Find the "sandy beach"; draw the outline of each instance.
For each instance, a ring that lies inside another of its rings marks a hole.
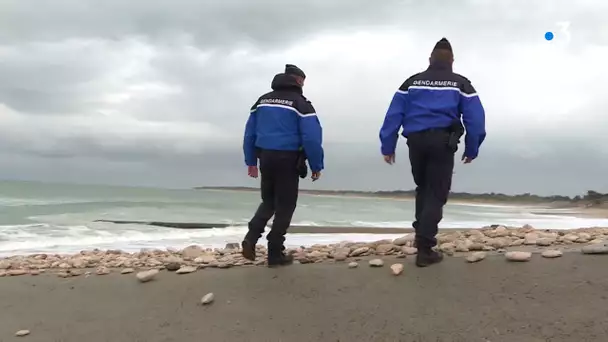
[[[537,255],[529,263],[509,263],[500,255],[490,256],[481,263],[464,263],[462,258],[447,258],[444,263],[425,269],[416,268],[411,257],[401,259],[385,257],[386,265],[399,261],[405,265],[405,272],[397,277],[391,274],[388,267],[371,268],[361,259],[359,268],[349,269],[344,263],[299,265],[275,269],[249,266],[229,269],[209,269],[185,275],[177,275],[162,271],[152,282],[140,283],[131,275],[112,274],[104,276],[79,277],[63,279],[48,274],[35,277],[8,277],[0,279],[0,341],[128,342],[207,341],[384,341],[541,342],[604,341],[608,323],[605,319],[607,300],[605,282],[608,272],[605,266],[608,256],[582,255],[574,252],[557,259],[544,259]],[[215,301],[204,307],[199,299],[208,292],[214,292]],[[15,332],[22,329],[31,330],[27,337],[14,337]]]
[[[264,268],[265,247],[258,245],[259,259],[253,263],[243,259],[237,246],[229,245],[224,249],[205,249],[191,245],[183,250],[144,250],[138,253],[92,250],[73,255],[53,255],[41,254],[0,259],[0,341],[135,341],[329,341],[478,341],[482,342],[543,341],[602,341],[608,328],[608,321],[597,318],[606,316],[607,297],[605,282],[608,272],[605,266],[608,256],[608,228],[596,228],[562,231],[536,230],[529,226],[510,228],[500,226],[486,229],[442,232],[439,236],[439,248],[448,256],[443,263],[423,270],[414,266],[415,250],[412,233],[394,240],[310,246],[289,250],[297,260],[294,265],[277,269]],[[200,298],[213,292],[214,302],[203,305]],[[16,338],[17,331],[28,335]]]

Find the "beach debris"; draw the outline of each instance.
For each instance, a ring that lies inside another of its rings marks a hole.
[[[136,277],[139,281],[143,283],[148,282],[152,280],[158,275],[159,271],[155,269],[150,269],[152,270],[143,271],[136,273]]]
[[[476,252],[474,252],[468,255],[465,259],[467,262],[472,263],[478,262],[484,260],[486,257],[486,252],[480,251]]]
[[[28,330],[20,330],[15,333],[15,336],[19,337],[23,337],[29,335],[30,333],[30,331]]]
[[[209,293],[205,295],[201,298],[201,303],[202,305],[206,305],[210,304],[214,301],[215,297],[213,293]]]
[[[562,256],[563,254],[563,252],[559,250],[546,250],[541,253],[541,255],[542,257],[547,258],[557,258]]]
[[[197,267],[189,266],[183,266],[174,272],[177,274],[187,274],[195,272],[197,269]]]
[[[61,278],[67,278],[71,276],[67,271],[62,271],[57,273],[57,276]]]
[[[608,244],[591,244],[593,245],[584,246],[581,250],[583,254],[608,254]]]
[[[132,268],[126,268],[122,269],[120,273],[123,274],[130,274],[134,272],[135,270]]]
[[[517,251],[511,251],[505,253],[505,256],[508,261],[521,262],[525,262],[531,260],[532,255],[533,254],[529,252]]]
[[[384,265],[384,261],[381,259],[373,259],[369,261],[369,265],[372,267],[382,267]]]
[[[404,269],[404,265],[400,263],[397,263],[392,265],[391,264],[390,268],[393,275],[397,276],[401,274],[403,274],[402,273]]]
[[[348,264],[348,268],[354,269],[352,268],[356,268],[360,265],[356,262],[351,262]]]
[[[2,277],[6,276],[6,271],[2,270],[0,270],[0,277]]]

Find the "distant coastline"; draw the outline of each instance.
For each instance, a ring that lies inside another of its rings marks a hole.
[[[561,195],[547,196],[543,196],[526,193],[526,194],[509,195],[498,193],[485,193],[479,194],[463,192],[454,192],[450,193],[450,200],[462,203],[486,203],[544,206],[549,206],[552,208],[585,208],[608,209],[608,195],[590,190],[586,194],[572,197]],[[300,192],[304,194],[315,195],[335,196],[364,197],[396,199],[414,199],[415,194],[415,190],[375,191],[335,190],[317,190],[301,189]],[[258,188],[250,187],[228,186],[203,186],[193,188],[199,190],[249,191],[259,191]]]

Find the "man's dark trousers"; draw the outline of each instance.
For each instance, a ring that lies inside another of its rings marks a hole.
[[[259,155],[261,178],[261,193],[262,201],[255,214],[249,223],[249,230],[246,236],[247,240],[255,244],[261,236],[269,220],[274,215],[271,231],[267,235],[269,254],[280,254],[284,249],[285,235],[289,227],[297,204],[299,183],[299,175],[297,167],[299,152],[295,151],[285,151],[261,150]]]
[[[438,231],[438,225],[443,217],[443,207],[447,202],[451,186],[454,163],[455,150],[448,146],[449,133],[447,129],[433,129],[410,134],[407,139],[407,144],[409,148],[409,156],[414,180],[416,184],[415,222],[413,224],[416,234],[416,245],[418,249],[429,250],[437,244],[435,237]]]

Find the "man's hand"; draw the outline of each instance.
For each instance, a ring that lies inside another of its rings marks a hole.
[[[384,155],[384,160],[387,164],[392,165],[394,162],[395,164],[395,154],[390,154],[392,155]]]
[[[464,164],[468,164],[472,162],[474,159],[475,158],[468,157],[463,154],[462,159],[460,160],[462,160]]]
[[[256,178],[258,178],[258,167],[256,166],[248,166],[248,173],[249,177]]]
[[[319,171],[317,172],[312,172],[311,177],[311,178],[313,182],[317,180],[321,177],[321,172]]]

